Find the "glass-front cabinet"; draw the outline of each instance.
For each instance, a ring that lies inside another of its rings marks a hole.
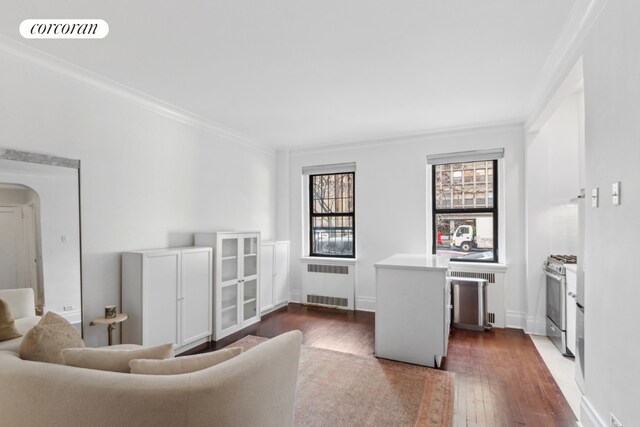
[[[213,248],[215,261],[214,280],[214,340],[218,340],[254,323],[260,321],[259,300],[259,262],[260,232],[217,232],[215,233],[195,233],[195,244],[199,246],[209,246]]]

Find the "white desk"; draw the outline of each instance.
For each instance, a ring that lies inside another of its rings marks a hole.
[[[449,264],[448,258],[436,255],[397,254],[375,264],[376,276],[375,355],[379,357],[432,367],[440,365],[441,358],[447,354],[450,317],[450,295],[449,284],[446,278]]]

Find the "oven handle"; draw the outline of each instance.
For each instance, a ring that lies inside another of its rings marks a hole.
[[[553,273],[546,270],[543,270],[544,274],[553,279],[557,281],[562,282],[563,281],[563,277],[559,275]]]

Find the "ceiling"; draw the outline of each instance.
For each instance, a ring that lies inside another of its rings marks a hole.
[[[270,148],[295,147],[356,141],[449,128],[526,120],[532,109],[532,97],[542,69],[576,0],[288,0],[252,1],[240,0],[140,1],[35,0],[1,0],[0,34],[154,97],[232,130]],[[21,20],[30,18],[94,18],[108,21],[111,33],[103,40],[24,40],[17,32]]]

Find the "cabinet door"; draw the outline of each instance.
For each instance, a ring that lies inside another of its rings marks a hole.
[[[275,252],[275,263],[274,290],[275,294],[274,299],[275,299],[274,304],[280,304],[289,300],[289,242],[277,242]]]
[[[451,297],[451,291],[450,282],[447,278],[444,293],[444,327],[443,336],[444,340],[442,357],[447,355],[449,338],[450,331],[451,315],[452,306]]]
[[[182,315],[182,345],[188,344],[197,340],[211,335],[211,307],[212,301],[211,288],[212,258],[210,249],[199,249],[195,250],[183,250],[182,255],[181,307]]]
[[[241,321],[243,323],[250,321],[259,315],[259,303],[258,299],[259,291],[258,280],[259,276],[258,265],[258,254],[259,236],[252,234],[242,235],[242,252],[243,258],[241,264],[242,296],[242,305],[241,312],[242,316]]]
[[[179,344],[180,340],[178,325],[178,286],[180,278],[180,254],[178,251],[164,252],[160,255],[147,255],[145,264],[146,274],[143,273],[146,289],[143,293],[146,301],[143,307],[143,345],[157,345],[167,343]]]
[[[274,259],[275,247],[273,243],[269,243],[261,245],[260,264],[260,307],[261,311],[267,310],[274,306]]]
[[[220,235],[216,246],[219,252],[217,255],[216,306],[216,326],[217,336],[236,329],[239,325],[240,317],[239,301],[240,299],[240,276],[242,260],[240,256],[242,251],[241,244],[238,235],[225,235]]]

